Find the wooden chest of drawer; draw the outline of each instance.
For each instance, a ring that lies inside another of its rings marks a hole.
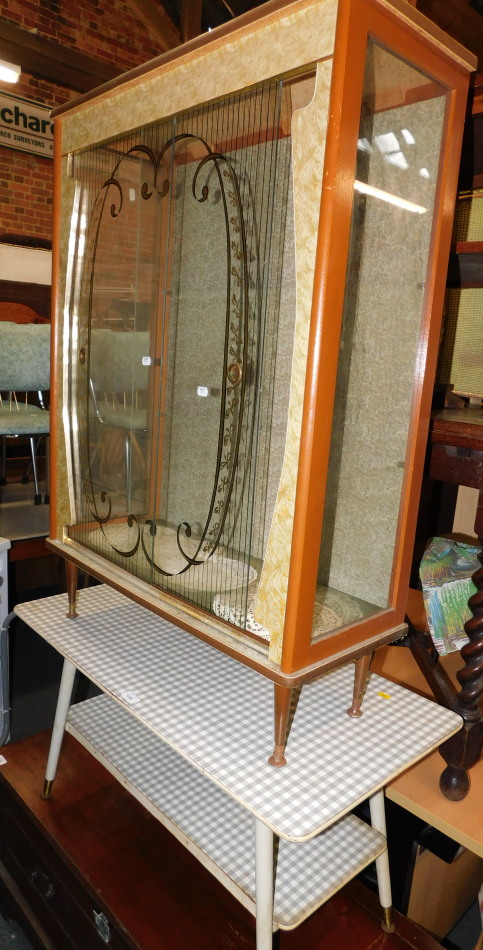
[[[107,946],[115,950],[131,950],[133,945],[125,941],[118,932],[119,922],[114,922],[106,907],[100,903],[98,895],[92,894],[69,870],[33,823],[26,818],[25,811],[1,787],[0,792],[0,847],[1,859],[6,869],[24,896],[36,917],[61,950],[101,950]]]
[[[53,797],[47,801],[40,798],[50,737],[46,732],[1,749],[7,763],[0,767],[0,879],[18,905],[18,895],[27,911],[31,927],[47,950],[185,950],[253,950],[255,943],[254,919],[222,885],[71,736],[66,734]],[[96,928],[95,914],[104,914],[109,928],[104,940]]]

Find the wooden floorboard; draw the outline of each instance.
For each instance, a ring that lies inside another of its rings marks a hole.
[[[26,822],[32,821],[79,883],[97,895],[130,936],[133,946],[148,950],[255,950],[254,919],[221,885],[70,736],[66,734],[52,800],[45,801],[40,798],[49,739],[45,732],[2,749],[7,762],[0,768],[0,782],[25,813]],[[440,944],[396,912],[396,933],[386,934],[381,928],[377,897],[357,882],[352,882],[293,932],[281,932],[274,938],[274,947],[280,950],[436,950]]]

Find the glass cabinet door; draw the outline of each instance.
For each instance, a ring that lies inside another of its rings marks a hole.
[[[295,314],[293,208],[290,128],[295,85],[297,107],[312,96],[314,79],[299,77],[276,81],[107,142],[73,157],[80,220],[84,220],[84,237],[76,268],[80,360],[72,406],[77,449],[76,520],[69,528],[69,537],[136,576],[258,636],[250,608],[261,564],[283,455]]]

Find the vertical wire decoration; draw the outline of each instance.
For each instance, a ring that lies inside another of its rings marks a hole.
[[[210,611],[216,598],[223,599],[226,619],[245,630],[250,594],[263,558],[267,516],[264,510],[271,451],[271,410],[277,354],[278,319],[290,161],[290,139],[285,131],[291,105],[282,81],[153,124],[76,155],[74,165],[86,226],[86,248],[75,278],[80,285],[79,338],[85,342],[85,361],[78,369],[73,400],[77,403],[79,469],[76,523],[69,527],[70,536],[133,574]],[[109,305],[122,298],[136,315],[143,294],[149,298],[147,329],[134,325],[110,328]],[[124,442],[125,458],[107,484],[100,474],[105,424],[112,444]],[[210,334],[218,368],[195,366],[197,345],[210,358]],[[133,446],[146,469],[141,494],[133,476]],[[213,385],[198,387],[205,401],[190,404],[197,372],[201,380],[205,371]],[[127,353],[123,379],[118,383],[115,370],[123,346]],[[200,434],[189,429],[200,405]],[[125,489],[121,489],[120,467],[125,466]]]

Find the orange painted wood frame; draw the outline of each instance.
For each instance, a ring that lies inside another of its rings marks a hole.
[[[60,221],[62,154],[62,120],[56,120],[55,125],[54,148],[53,231],[52,254],[51,340],[51,356],[50,360],[51,374],[51,383],[50,396],[51,400],[49,448],[50,456],[50,503],[49,507],[50,527],[50,537],[58,538],[58,522],[57,461],[59,457],[59,443],[63,433],[59,432],[58,415],[58,406],[62,391],[62,382],[61,367],[55,355],[62,352],[59,339],[60,329],[57,316],[59,304],[60,237]]]
[[[395,2],[396,12],[375,0],[341,0],[338,17],[315,275],[294,524],[281,669],[287,675],[403,624],[437,353],[469,75],[469,67],[455,62],[425,36],[405,24],[402,4]],[[412,408],[390,590],[389,608],[312,644],[312,623],[327,477],[350,232],[357,148],[367,43],[369,37],[448,89],[441,155],[428,262],[426,292],[420,332]],[[426,24],[420,17],[422,31]]]

